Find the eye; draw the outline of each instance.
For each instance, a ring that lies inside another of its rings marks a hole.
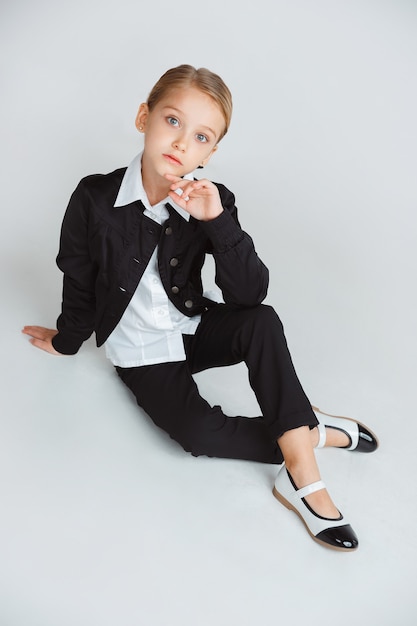
[[[168,123],[169,124],[173,126],[179,126],[179,122],[177,118],[170,116],[169,116],[166,118]]]
[[[200,133],[196,135],[197,141],[204,143],[208,142],[208,137],[205,135]]]

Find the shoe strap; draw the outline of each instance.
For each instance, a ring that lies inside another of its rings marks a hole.
[[[300,499],[305,497],[322,489],[326,489],[325,483],[321,480],[320,480],[304,487],[296,491],[296,494]]]
[[[325,447],[326,439],[326,428],[324,424],[320,423],[318,423],[317,427],[319,435],[319,440],[316,446],[314,446],[318,449],[323,448]]]

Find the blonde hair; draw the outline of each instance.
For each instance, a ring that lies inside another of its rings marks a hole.
[[[220,76],[205,68],[201,68],[197,69],[190,65],[184,64],[170,69],[162,75],[152,89],[148,97],[147,102],[150,112],[154,108],[159,101],[171,90],[175,88],[182,87],[193,86],[209,96],[214,100],[221,110],[225,123],[225,128],[218,140],[219,142],[227,132],[230,125],[232,113],[232,97],[230,91]]]

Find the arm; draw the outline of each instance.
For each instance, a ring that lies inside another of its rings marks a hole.
[[[171,186],[170,198],[198,220],[212,244],[212,252],[216,266],[216,284],[220,287],[225,302],[239,306],[254,306],[261,303],[267,295],[269,276],[268,270],[256,253],[251,237],[241,229],[238,219],[234,196],[224,185],[216,185],[208,180],[190,181],[183,179],[177,179]],[[176,194],[175,189],[182,189],[182,197]],[[175,177],[166,176],[171,180]]]
[[[89,250],[89,235],[90,203],[85,184],[82,180],[72,195],[63,220],[60,239],[60,247],[57,259],[57,265],[63,273],[63,293],[61,309],[61,313],[57,321],[58,332],[52,339],[52,344],[55,350],[63,354],[76,354],[84,341],[90,337],[94,329],[95,314],[96,310],[95,301],[95,283],[97,271],[90,257]]]
[[[60,249],[57,258],[57,264],[64,274],[63,283],[63,297],[61,313],[57,321],[57,329],[50,329],[38,326],[25,326],[22,331],[26,335],[30,336],[32,345],[51,354],[75,354],[79,349],[82,343],[90,336],[94,329],[95,305],[94,285],[95,281],[95,269],[89,255],[88,246],[88,198],[82,180],[72,195],[65,214],[61,230]]]
[[[215,260],[216,274],[215,278],[216,284],[220,287],[225,302],[239,306],[254,306],[260,304],[267,296],[269,280],[269,274],[268,270],[256,253],[253,242],[250,236],[239,227],[235,210],[232,215],[228,210],[215,220],[205,223],[204,227],[213,245],[213,256]]]

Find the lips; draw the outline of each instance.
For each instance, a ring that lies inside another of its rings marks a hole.
[[[164,159],[171,163],[171,164],[181,166],[182,164],[182,163],[179,159],[174,156],[170,154],[163,154]]]

